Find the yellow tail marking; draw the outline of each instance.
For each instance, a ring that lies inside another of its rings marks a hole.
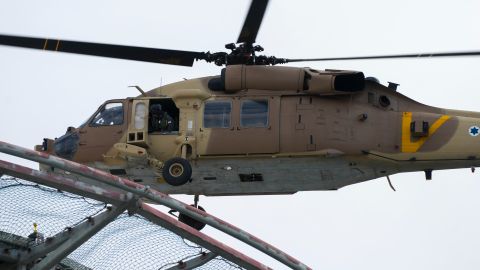
[[[56,46],[55,51],[58,51],[59,46],[60,42],[60,40],[57,40],[57,42]]]
[[[407,153],[413,153],[418,151],[421,146],[425,143],[427,139],[431,137],[446,121],[452,117],[444,114],[429,127],[429,132],[427,137],[422,137],[412,143],[411,138],[411,133],[410,126],[412,118],[412,112],[404,112],[402,119],[402,152]]]
[[[48,39],[45,39],[44,46],[43,45],[43,50],[46,50],[48,42]]]

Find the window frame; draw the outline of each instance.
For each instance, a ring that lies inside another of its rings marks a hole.
[[[117,126],[121,126],[125,124],[125,103],[121,100],[112,100],[105,102],[92,116],[89,120],[88,123],[89,123],[88,126],[91,127],[102,127]],[[95,118],[106,109],[106,107],[110,104],[114,104],[117,103],[121,105],[122,109],[122,122],[117,124],[108,125],[98,124],[94,123]]]
[[[234,107],[233,100],[229,99],[215,99],[211,100],[208,100],[204,102],[202,120],[202,126],[203,128],[214,129],[230,129],[232,128]],[[230,106],[228,125],[229,126],[217,126],[211,127],[213,126],[207,127],[205,125],[205,113],[207,106],[208,103],[228,103]]]
[[[239,127],[244,128],[242,129],[253,128],[268,128],[270,124],[270,102],[268,98],[246,98],[240,100],[239,109]],[[267,111],[265,112],[266,116],[266,121],[265,125],[261,126],[249,126],[243,125],[242,115],[243,109],[243,105],[245,102],[249,102],[250,101],[265,101],[267,106]]]

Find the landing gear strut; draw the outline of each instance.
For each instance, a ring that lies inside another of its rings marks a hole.
[[[194,205],[193,206],[197,208],[198,208],[199,196],[200,195],[194,195]]]
[[[179,213],[178,217],[177,217],[179,221],[199,231],[203,229],[204,228],[206,224],[195,219],[185,214],[181,213]],[[204,212],[206,212],[204,208],[198,205],[199,197],[199,195],[195,195],[194,200],[194,204],[190,206],[192,206]],[[173,214],[178,211],[172,209],[169,213],[175,216],[177,215]]]

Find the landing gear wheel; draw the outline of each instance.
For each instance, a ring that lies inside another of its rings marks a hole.
[[[167,183],[173,186],[180,186],[186,183],[191,179],[192,171],[191,166],[188,161],[184,159],[179,157],[174,158],[170,159],[165,162],[163,167],[162,174],[163,177]]]
[[[192,218],[187,215],[180,213],[178,217],[178,220],[183,223],[199,231],[203,229],[204,228],[206,224],[196,220]],[[197,206],[197,209],[202,210],[200,211],[207,212],[201,206]],[[192,205],[190,205],[194,207],[196,206]]]

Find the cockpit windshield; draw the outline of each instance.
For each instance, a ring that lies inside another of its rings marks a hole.
[[[103,126],[122,125],[124,116],[123,104],[119,102],[114,102],[112,103],[107,103],[97,114],[92,120],[90,123],[90,126]]]

